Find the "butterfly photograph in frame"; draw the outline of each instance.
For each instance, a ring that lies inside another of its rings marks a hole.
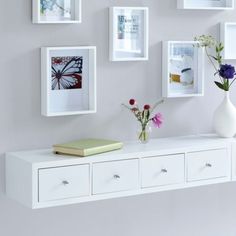
[[[48,117],[87,114],[95,113],[97,111],[96,92],[97,85],[96,80],[96,46],[56,46],[54,47],[42,47],[41,50],[41,114]]]
[[[77,89],[82,89],[83,68],[83,57],[81,56],[68,56],[64,57],[51,57],[51,89],[54,90],[58,90]]]

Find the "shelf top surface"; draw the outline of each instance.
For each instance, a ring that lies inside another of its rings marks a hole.
[[[83,158],[63,155],[58,155],[53,153],[52,149],[48,149],[34,150],[14,152],[10,152],[6,154],[6,159],[10,155],[27,162],[31,164],[43,164],[52,163],[62,164],[63,161],[67,163],[63,164],[80,164],[94,162],[99,162],[113,160],[126,159],[130,159],[148,156],[163,155],[189,152],[194,151],[198,151],[210,149],[216,149],[220,148],[227,147],[230,143],[235,142],[235,139],[228,139],[220,138],[215,135],[191,135],[193,136],[173,137],[169,138],[153,139],[147,144],[141,144],[139,141],[127,142],[124,143],[124,147],[120,150],[105,153],[91,156]]]

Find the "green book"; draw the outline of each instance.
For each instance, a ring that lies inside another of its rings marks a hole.
[[[84,140],[80,140],[72,142],[61,144],[53,145],[54,152],[59,154],[63,154],[79,156],[83,157],[98,154],[115,150],[120,149],[123,147],[123,143],[121,142],[109,140],[95,139],[82,139]]]

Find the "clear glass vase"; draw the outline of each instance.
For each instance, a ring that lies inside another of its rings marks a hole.
[[[138,131],[138,139],[141,143],[145,144],[149,142],[150,138],[150,135],[152,131],[151,126],[150,127],[149,123],[145,124],[139,124]]]

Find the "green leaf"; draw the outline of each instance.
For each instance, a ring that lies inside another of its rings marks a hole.
[[[215,83],[220,89],[225,90],[224,85],[217,81],[214,81]]]
[[[224,48],[224,47],[222,43],[219,43],[219,49],[221,52]]]
[[[147,114],[147,120],[149,120],[150,115],[150,111],[148,109]]]
[[[210,56],[215,60],[218,61],[218,58],[214,56]]]

